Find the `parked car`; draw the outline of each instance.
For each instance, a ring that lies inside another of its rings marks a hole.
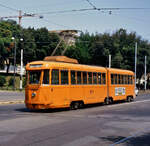
[[[135,95],[137,96],[139,91],[137,87],[135,89]]]

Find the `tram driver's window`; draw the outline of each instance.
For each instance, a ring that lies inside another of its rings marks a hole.
[[[52,73],[51,83],[57,85],[59,84],[59,70],[58,69],[54,69],[53,68]]]
[[[44,84],[49,84],[49,70],[44,70],[43,83]]]

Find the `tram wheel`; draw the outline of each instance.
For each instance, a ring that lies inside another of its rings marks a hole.
[[[127,102],[131,102],[132,100],[132,99],[129,95],[127,98]]]
[[[70,109],[73,110],[77,110],[80,106],[79,102],[72,102],[70,106]]]
[[[105,98],[105,103],[104,101],[105,105],[109,105],[110,104],[110,100],[107,96],[107,98]]]

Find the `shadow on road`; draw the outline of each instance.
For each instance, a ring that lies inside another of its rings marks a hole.
[[[57,112],[70,111],[70,108],[65,108],[51,109],[46,109],[36,110],[32,110],[25,108],[18,108],[20,109],[16,109],[16,111],[23,112],[38,113],[53,113]],[[85,107],[77,110],[83,110],[89,108],[101,107],[105,106],[109,106],[110,105],[106,105],[103,103],[98,103],[94,104],[90,104],[83,106]],[[126,102],[124,101],[118,101],[116,102],[112,103],[114,104],[122,104]]]
[[[105,141],[108,141],[113,142],[112,146],[114,146],[118,144],[123,144],[127,146],[149,146],[150,144],[149,140],[150,138],[150,133],[147,133],[140,136],[136,136],[138,137],[135,136],[130,138],[123,137],[121,136],[117,136],[115,137],[116,136],[101,137],[99,138]]]

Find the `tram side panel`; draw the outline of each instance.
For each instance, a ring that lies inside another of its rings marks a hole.
[[[108,94],[109,94],[108,96],[113,98],[114,101],[121,100],[126,100],[128,96],[135,97],[134,94],[134,86],[133,77],[134,73],[122,70],[114,69],[108,69],[108,76],[109,80],[108,85],[109,90]]]

